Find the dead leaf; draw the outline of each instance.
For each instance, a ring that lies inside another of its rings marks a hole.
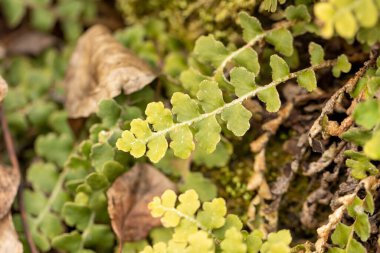
[[[70,61],[64,82],[66,90],[66,100],[65,105],[70,118],[88,117],[92,113],[97,112],[98,103],[104,99],[109,99],[119,95],[122,91],[126,94],[132,93],[142,88],[154,80],[156,76],[146,63],[136,56],[117,41],[106,27],[101,25],[95,25],[80,37],[75,50]]]
[[[1,219],[6,215],[9,213],[12,204],[17,192],[20,181],[20,176],[18,170],[2,165],[0,165],[0,219]]]
[[[23,247],[21,243],[18,238],[18,236],[13,225],[12,219],[10,213],[9,213],[1,219],[0,220],[0,253],[22,253],[23,251]]]
[[[24,251],[22,245],[18,239],[18,236],[13,225],[12,220],[11,214],[10,210],[15,197],[17,193],[18,188],[20,181],[20,175],[18,170],[2,165],[0,165],[0,253],[10,253],[8,252],[20,253]]]
[[[6,95],[8,90],[8,86],[6,81],[0,76],[0,103],[3,100]]]
[[[27,28],[21,28],[17,30],[3,36],[0,41],[0,46],[3,52],[0,58],[11,55],[25,54],[32,55],[37,55],[47,48],[53,46],[57,41],[57,39],[51,35]]]
[[[120,176],[113,184],[111,188],[107,191],[108,201],[108,210],[111,220],[112,227],[119,240],[120,245],[128,241],[134,241],[144,239],[152,228],[161,225],[160,220],[152,217],[147,206],[150,201],[156,196],[160,196],[166,189],[175,189],[175,184],[173,183],[159,171],[150,165],[146,164],[137,164],[129,171]]]

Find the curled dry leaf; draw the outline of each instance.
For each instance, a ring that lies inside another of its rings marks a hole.
[[[0,253],[6,253],[13,252],[18,253],[23,252],[22,245],[19,241],[17,234],[13,225],[10,210],[12,204],[17,193],[18,188],[20,181],[20,176],[18,170],[11,168],[6,166],[0,165]]]
[[[158,196],[168,189],[175,189],[175,185],[166,177],[156,169],[150,165],[146,164],[137,164],[129,171],[120,176],[113,184],[111,188],[107,191],[108,203],[108,211],[111,218],[112,227],[118,238],[120,244],[129,241],[133,241],[140,240],[146,237],[151,229],[161,224],[159,219],[152,217],[147,206],[154,196]]]
[[[18,237],[12,222],[11,214],[9,213],[3,217],[0,221],[0,253],[21,253],[23,252],[23,248],[21,243],[18,239]]]
[[[24,54],[33,55],[37,55],[47,48],[53,46],[57,41],[56,37],[52,36],[52,35],[27,28],[24,27],[19,29],[4,36],[0,39],[0,51],[2,51],[0,54],[0,59],[6,56]]]
[[[20,181],[20,176],[18,170],[11,168],[6,166],[0,165],[0,219],[7,215],[8,214],[14,199],[17,193],[18,188]]]
[[[6,95],[6,94],[8,90],[8,86],[5,80],[0,76],[0,103],[3,100]]]
[[[75,118],[86,117],[97,110],[98,104],[101,100],[112,98],[118,95],[123,91],[126,95],[132,93],[142,88],[154,80],[156,76],[146,63],[129,51],[114,38],[106,27],[101,25],[95,25],[80,37],[75,50],[70,61],[64,82],[66,93],[66,98],[65,105],[70,118]]]

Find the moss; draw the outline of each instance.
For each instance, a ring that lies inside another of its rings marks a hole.
[[[141,1],[135,0],[117,0],[117,4],[123,15],[127,23],[132,24],[140,22],[147,19],[156,18],[164,21],[168,27],[171,34],[191,44],[201,35],[209,33],[213,33],[217,38],[224,38],[229,37],[228,40],[232,39],[231,35],[236,38],[236,26],[232,25],[236,22],[237,14],[241,11],[252,11],[255,6],[256,0],[239,0],[223,1],[213,0],[207,1],[199,0],[195,1],[191,0],[182,0],[178,1],[168,0],[154,0],[144,2],[144,5],[141,5]]]
[[[244,160],[235,161],[231,162],[229,167],[216,168],[212,170],[204,168],[201,169],[204,174],[209,178],[217,185],[218,191],[218,196],[223,198],[227,201],[227,205],[229,212],[237,215],[241,218],[243,222],[247,220],[246,213],[250,202],[253,196],[253,192],[247,190],[247,179],[251,176],[253,164],[249,159],[242,159]]]

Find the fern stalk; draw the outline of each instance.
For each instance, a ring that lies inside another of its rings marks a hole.
[[[154,132],[148,137],[142,140],[146,143],[155,138],[159,136],[165,135],[170,132],[180,127],[185,126],[190,126],[195,123],[212,116],[220,114],[226,109],[231,107],[237,104],[241,104],[245,100],[254,97],[257,93],[268,89],[276,86],[291,79],[295,78],[302,72],[306,70],[316,70],[324,68],[333,66],[336,62],[336,60],[328,60],[318,65],[313,66],[294,72],[293,72],[286,76],[282,78],[275,80],[264,86],[259,87],[253,91],[249,92],[242,96],[208,113],[202,114],[199,116],[189,120],[179,123],[174,124],[170,127],[160,131]]]

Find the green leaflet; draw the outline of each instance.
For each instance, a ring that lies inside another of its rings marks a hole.
[[[225,200],[221,198],[216,198],[209,202],[204,202],[202,206],[203,210],[198,213],[197,218],[197,219],[205,228],[210,229],[214,229],[222,227],[225,223],[225,216],[227,211],[226,207]]]
[[[340,77],[341,73],[341,72],[346,73],[348,73],[349,72],[351,68],[351,64],[348,60],[347,56],[343,54],[344,55],[340,55],[337,59],[337,63],[334,66],[332,70],[334,77]]]
[[[221,198],[216,198],[209,202],[203,202],[202,208],[200,208],[201,202],[199,201],[198,194],[193,190],[188,190],[184,193],[178,196],[178,205],[176,194],[171,190],[167,190],[162,194],[161,198],[156,197],[148,205],[153,217],[160,217],[165,227],[174,227],[174,232],[172,237],[168,242],[163,240],[152,247],[148,245],[142,252],[146,253],[173,252],[184,252],[198,253],[227,252],[256,253],[260,252],[269,253],[290,253],[290,248],[291,236],[288,230],[283,230],[269,234],[267,239],[263,244],[264,234],[256,229],[250,233],[242,229],[243,224],[239,217],[231,214],[227,215],[226,202]],[[215,237],[221,243],[215,243]]]
[[[62,210],[62,214],[64,218],[66,223],[71,226],[76,226],[79,230],[83,231],[87,226],[89,222],[91,214],[91,210],[87,206],[83,206],[75,203],[66,202]]]
[[[258,19],[249,15],[245,12],[240,12],[239,15],[239,19],[240,25],[243,29],[243,39],[247,42],[248,42],[262,33],[263,31],[261,24]]]
[[[348,214],[354,219],[353,225],[348,226],[340,222],[336,227],[331,237],[333,244],[340,246],[331,248],[330,248],[328,252],[333,253],[351,253],[358,252],[362,253],[367,252],[363,245],[353,237],[354,232],[362,242],[367,241],[370,235],[370,225],[368,215],[366,212],[372,212],[372,195],[368,192],[366,198],[363,200],[356,196],[353,200],[347,207]]]
[[[236,67],[238,68],[233,68],[230,73],[230,82],[232,86],[234,86],[235,90],[235,94],[239,97],[240,97],[252,91],[257,87],[255,84],[255,74],[242,67]]]
[[[249,129],[250,125],[249,121],[252,115],[244,106],[240,104],[237,104],[223,110],[223,111],[221,115],[222,119],[227,122],[227,128],[231,131],[237,136],[243,136],[246,132]]]
[[[228,229],[225,234],[225,239],[221,242],[220,246],[222,250],[222,253],[228,253],[232,252],[239,253],[245,253],[247,249],[247,245],[243,244],[243,234],[237,229],[233,227],[229,229]]]
[[[228,214],[226,217],[226,219],[225,223],[221,228],[217,229],[216,228],[213,232],[219,240],[222,240],[225,236],[226,231],[232,228],[234,228],[238,230],[239,231],[243,228],[243,224],[237,215],[232,214]]]
[[[199,199],[202,201],[209,201],[216,197],[217,195],[217,187],[213,184],[211,180],[203,176],[203,174],[199,172],[193,172],[195,173],[190,172],[186,177],[185,176],[184,183],[180,185],[180,190],[183,192],[188,191],[186,190],[194,189],[197,193],[199,195]]]
[[[354,230],[355,232],[362,241],[367,241],[370,235],[370,225],[368,215],[364,213],[357,215],[354,225]]]
[[[249,253],[257,253],[259,252],[263,242],[262,241],[262,236],[263,238],[262,232],[258,231],[259,230],[255,230],[249,234],[246,238],[247,245],[247,249]]]
[[[310,56],[310,64],[313,66],[320,64],[324,61],[324,51],[322,47],[319,44],[312,42],[309,45],[308,49]]]
[[[373,197],[374,196],[370,193],[372,192],[367,191],[367,195],[364,200],[364,206],[365,212],[366,210],[369,214],[373,215],[375,208],[374,204],[375,205]]]
[[[98,171],[101,171],[103,167],[106,162],[113,159],[115,152],[113,148],[107,143],[97,143],[92,146],[90,155],[91,161],[92,166]]]
[[[331,236],[331,238],[332,242],[342,248],[347,244],[352,228],[342,223],[339,223],[336,227],[334,231]]]
[[[175,155],[183,159],[188,158],[195,147],[195,145],[193,141],[193,135],[190,129],[187,125],[179,127],[178,127],[174,130],[170,132],[170,137],[172,140],[170,144],[170,146],[173,150]]]
[[[137,138],[142,139],[148,138],[152,133],[149,127],[148,120],[148,118],[146,121],[141,119],[135,119],[131,121],[131,126],[130,130]],[[159,120],[161,116],[157,116],[157,120]],[[160,107],[159,105],[158,107]]]
[[[58,179],[58,172],[57,168],[54,164],[48,163],[37,162],[35,163],[34,163],[28,168],[27,173],[27,181],[31,183],[32,183],[34,189],[36,189],[46,193],[48,193],[52,191]]]
[[[149,141],[147,146],[148,148],[147,155],[150,160],[155,163],[156,163],[162,159],[166,153],[168,147],[168,143],[165,136],[163,134],[162,136],[158,136]]]
[[[376,11],[376,6],[373,0],[362,0],[359,6],[353,10],[358,21],[362,27],[364,27],[368,28],[372,27],[377,23],[378,19],[378,11]]]
[[[272,79],[275,81],[285,77],[290,73],[289,67],[285,61],[284,59],[277,55],[272,55],[270,58],[270,66],[272,70]]]
[[[205,80],[200,83],[200,88],[197,94],[197,98],[198,98],[202,107],[205,112],[210,112],[224,105],[224,102],[222,92],[219,88],[217,83],[218,82]]]
[[[277,29],[272,31],[267,34],[265,38],[268,43],[272,44],[275,48],[275,50],[285,56],[290,56],[292,55],[294,50],[293,45],[293,37],[289,30],[285,28],[280,28],[282,29]]]
[[[189,69],[182,72],[180,76],[180,80],[184,88],[189,91],[189,92],[192,96],[196,96],[199,90],[199,84],[204,80],[208,79],[208,77],[203,75],[196,70],[192,68],[189,68]]]
[[[3,0],[0,2],[3,9],[3,14],[5,17],[7,22],[11,27],[15,27],[16,26],[21,22],[24,15],[26,11],[26,3],[22,0]]]
[[[62,167],[68,157],[73,145],[73,140],[71,136],[67,134],[62,134],[58,135],[52,132],[46,135],[40,135],[37,139],[35,143],[35,148],[38,155],[47,159],[47,161],[56,163],[58,165]]]
[[[308,91],[310,92],[317,88],[317,82],[316,78],[315,73],[313,70],[309,69],[310,70],[305,70],[300,73],[297,77],[297,81],[300,86],[304,88]]]
[[[119,118],[121,113],[121,109],[119,105],[113,100],[104,100],[100,102],[99,107],[98,116],[102,119],[102,123],[107,127],[111,127],[115,125]]]
[[[73,252],[77,251],[79,249],[81,242],[81,235],[76,231],[74,231],[70,233],[65,233],[54,238],[52,242],[52,245],[56,248],[64,251]]]
[[[353,156],[353,159],[347,159],[346,162],[346,166],[350,168],[351,170],[351,175],[355,178],[360,180],[365,178],[368,176],[367,173],[370,175],[377,174],[378,171],[375,166],[371,163],[367,157],[361,158],[354,158]],[[345,154],[349,156],[347,152]]]
[[[198,106],[195,100],[191,99],[187,94],[186,94],[178,92],[174,93],[171,99],[172,108],[172,112],[176,115],[179,122],[183,122],[197,117],[200,115]]]
[[[238,65],[243,67],[250,71],[251,72],[256,76],[259,74],[260,70],[260,64],[259,64],[257,52],[251,48],[246,48],[236,56],[233,59]]]
[[[191,235],[197,232],[199,230],[198,229],[197,225],[185,219],[182,219],[177,227],[176,227],[172,237],[173,239],[174,240],[179,243],[186,243]]]
[[[378,100],[374,99],[369,99],[357,105],[353,113],[353,119],[354,117],[356,123],[361,126],[367,129],[371,129],[379,122],[380,112],[380,105]]]
[[[311,18],[306,6],[302,4],[295,6],[292,5],[286,8],[285,10],[285,14],[286,18],[290,21],[301,21],[310,22]]]
[[[149,103],[145,111],[145,113],[147,117],[146,119],[148,123],[153,125],[154,130],[161,130],[169,127],[173,124],[173,120],[171,111],[169,109],[165,108],[162,102],[151,102],[153,103]]]
[[[343,10],[340,14],[338,19],[335,22],[335,28],[338,34],[345,38],[353,38],[356,33],[358,29],[358,28],[354,15],[348,10]]]
[[[371,139],[364,145],[364,151],[366,155],[368,155],[369,158],[376,160],[380,160],[380,152],[379,148],[380,142],[380,132],[378,129],[373,135]]]
[[[31,18],[31,22],[33,26],[42,31],[50,31],[56,22],[56,18],[54,15],[48,8],[44,7],[37,7],[32,13]]]
[[[349,253],[365,253],[367,252],[363,245],[356,240],[357,239],[352,239],[350,243],[347,247],[346,252]]]
[[[277,9],[277,5],[279,4],[283,4],[287,1],[285,0],[265,0],[261,2],[260,8],[269,12],[275,12]]]
[[[106,178],[103,174],[97,172],[93,172],[86,177],[85,182],[88,186],[90,186],[93,191],[101,190],[106,188],[109,184],[108,180]]]
[[[195,139],[197,143],[199,149],[206,152],[207,153],[211,153],[216,149],[216,145],[218,144],[220,140],[220,136],[221,128],[214,115],[206,118],[202,120],[195,124],[196,133],[195,135]]]
[[[289,231],[287,230],[281,230],[275,233],[270,233],[268,236],[267,242],[264,243],[261,248],[260,252],[263,253],[270,253],[274,252],[283,253],[290,253],[290,249],[289,245],[291,242],[291,236]]]
[[[132,133],[127,130],[122,133],[122,137],[118,139],[116,143],[117,148],[125,152],[130,152],[132,156],[136,157],[136,158],[140,157],[144,155],[146,150],[146,146],[145,143],[140,140],[136,139]]]
[[[208,36],[203,36],[198,39],[195,44],[194,51],[193,50],[194,53],[200,61],[204,62],[208,62],[212,64],[215,68],[219,67],[224,60],[229,54],[229,52],[225,47],[220,41],[215,40],[214,36],[210,35]]]
[[[230,159],[233,152],[233,148],[231,144],[232,143],[227,142],[223,141],[225,142],[219,142],[216,146],[215,150],[213,152],[209,153],[208,153],[203,150],[199,148],[199,145],[197,145],[193,156],[193,161],[196,165],[201,166],[203,165],[207,167],[207,168],[222,167],[227,165]]]
[[[201,204],[200,203],[198,193],[194,190],[191,189],[186,191],[178,197],[179,203],[177,207],[178,211],[179,211],[187,215],[194,215],[198,210]]]
[[[332,37],[335,29],[338,34],[346,39],[350,39],[354,38],[361,26],[362,28],[370,28],[376,26],[378,19],[378,12],[374,0],[355,0],[347,2],[332,1],[314,4],[314,12],[317,18],[323,23],[321,33],[322,36],[328,38]]]
[[[276,112],[280,109],[281,105],[281,101],[279,95],[276,88],[275,87],[271,87],[261,91],[257,94],[259,99],[266,104],[266,110],[269,112]]]

